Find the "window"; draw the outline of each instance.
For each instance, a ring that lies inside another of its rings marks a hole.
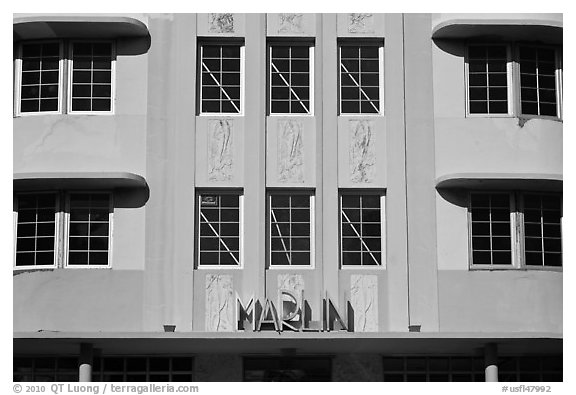
[[[341,227],[340,231],[341,235],[341,265],[346,267],[359,266],[375,266],[382,265],[382,257],[385,256],[384,251],[384,223],[382,219],[382,214],[384,207],[384,197],[376,194],[360,194],[346,193],[341,195]]]
[[[562,201],[560,194],[531,193],[479,192],[470,194],[471,260],[473,266],[492,268],[553,267],[562,267],[562,240],[561,235]]]
[[[275,382],[280,381],[289,382],[293,381],[306,382],[324,382],[332,380],[332,361],[330,357],[245,357],[243,361],[243,381],[248,382]]]
[[[269,49],[270,53],[270,68],[269,72],[270,88],[270,114],[312,114],[313,100],[312,94],[313,78],[313,47],[309,44],[285,44],[278,43],[270,45]]]
[[[38,43],[22,44],[20,48],[20,64],[19,105],[20,113],[36,113],[38,112],[49,113],[59,112],[61,107],[60,97],[61,97],[62,52],[60,43],[56,42],[46,42],[44,43]]]
[[[93,43],[87,42],[76,42],[72,44],[71,80],[70,84],[72,88],[69,96],[70,102],[69,107],[72,112],[109,112],[112,108],[112,44],[108,42]]]
[[[241,257],[242,235],[241,229],[242,217],[242,196],[238,193],[202,193],[198,195],[199,214],[198,267],[211,266],[227,267],[234,266],[241,266],[242,261]]]
[[[206,44],[200,45],[201,78],[200,89],[200,114],[208,113],[242,114],[244,62],[244,45],[236,43],[230,44]]]
[[[560,51],[553,47],[544,47],[524,45],[488,44],[470,44],[467,51],[468,114],[516,115],[560,117],[562,68]]]
[[[313,266],[313,198],[312,194],[279,192],[270,194],[269,201],[270,267]]]
[[[48,41],[44,42],[25,42],[20,44],[18,48],[17,64],[16,115],[60,113],[109,113],[113,112],[114,67],[115,59],[114,46],[113,42],[65,41]]]
[[[109,261],[108,253],[110,249],[110,233],[110,196],[106,193],[70,193],[69,198],[68,245],[68,255],[67,266],[107,266]]]
[[[15,225],[16,243],[14,269],[37,269],[63,267],[108,267],[110,259],[109,254],[111,247],[111,216],[112,210],[110,194],[106,192],[90,193],[47,193],[24,193],[16,196]]]
[[[385,382],[480,382],[485,381],[484,368],[485,368],[483,358],[479,357],[459,356],[437,356],[429,357],[423,356],[400,357],[383,357],[384,379]]]
[[[509,63],[507,46],[503,45],[471,45],[468,49],[468,73],[469,95],[469,110],[470,114],[508,114],[509,110],[508,87],[509,87],[508,74],[508,63]]]
[[[77,357],[38,357],[22,356],[13,358],[13,381],[18,382],[77,382],[79,379],[79,366]]]
[[[376,44],[366,44],[358,45],[346,43],[342,43],[339,48],[340,62],[340,114],[381,114],[383,107],[383,46]]]
[[[55,267],[56,261],[56,247],[57,223],[57,195],[54,193],[44,193],[42,194],[27,194],[18,196],[17,201],[17,211],[15,267],[39,268],[44,268]]]
[[[193,357],[141,356],[107,356],[94,358],[94,363],[92,375],[93,382],[189,382],[193,381]]]

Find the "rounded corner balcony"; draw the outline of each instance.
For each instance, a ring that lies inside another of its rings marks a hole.
[[[454,173],[441,176],[436,179],[436,189],[443,189],[480,190],[503,190],[538,191],[563,192],[563,178],[561,174],[511,173]]]
[[[548,44],[563,44],[563,27],[562,14],[437,14],[432,25],[432,39],[464,39],[486,37],[518,41],[537,41]]]
[[[141,20],[134,17],[109,15],[98,15],[86,14],[82,15],[70,14],[65,14],[61,15],[16,15],[13,20],[13,42],[28,40],[66,38],[92,38],[96,37],[105,39],[120,38],[136,38],[147,37],[150,35],[147,25]]]
[[[140,197],[140,206],[144,206],[149,197],[149,187],[145,178],[137,174],[129,172],[43,172],[41,173],[14,173],[13,178],[13,188],[14,192],[23,192],[43,190],[107,190],[124,191],[128,193],[132,193]]]

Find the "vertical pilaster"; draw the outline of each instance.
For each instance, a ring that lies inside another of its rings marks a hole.
[[[266,14],[246,14],[246,26],[245,49],[246,64],[245,87],[245,147],[244,220],[244,255],[245,263],[243,271],[244,298],[249,298],[253,292],[254,297],[263,300],[265,293],[266,232],[266,185],[265,181],[266,155],[266,132],[265,128],[266,106]]]
[[[407,248],[405,159],[405,136],[404,63],[403,23],[401,14],[385,14],[385,68],[384,72],[385,80],[386,152],[387,161],[386,166],[387,175],[386,208],[387,235],[386,246],[386,268],[388,276],[388,287],[387,300],[389,315],[388,331],[403,332],[408,331],[408,297]]]
[[[421,326],[422,331],[434,332],[439,330],[437,266],[436,207],[435,172],[435,149],[432,66],[432,44],[430,36],[431,14],[404,14],[404,58],[406,161],[406,198],[408,234],[409,314],[410,325]]]
[[[339,236],[338,171],[337,104],[338,74],[337,21],[337,14],[320,14],[319,19],[322,23],[317,26],[319,48],[316,73],[318,79],[316,95],[317,101],[317,133],[318,137],[317,144],[319,169],[317,174],[318,200],[322,204],[318,206],[317,219],[317,230],[321,231],[320,245],[322,246],[321,257],[323,272],[323,289],[327,291],[334,300],[338,300],[339,291],[338,287],[339,261]]]
[[[144,284],[143,328],[148,331],[161,331],[163,325],[176,325],[178,330],[190,330],[192,326],[192,293],[194,216],[195,120],[195,84],[196,54],[196,15],[182,14],[173,16],[157,15],[150,19],[150,26],[152,43],[149,53],[147,139],[147,180],[152,192],[146,207],[146,264]]]

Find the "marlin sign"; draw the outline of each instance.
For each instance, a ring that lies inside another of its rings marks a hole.
[[[264,298],[263,303],[252,296],[245,304],[236,293],[235,314],[236,330],[240,331],[253,330],[251,331],[272,330],[280,332],[285,330],[303,332],[315,332],[336,330],[345,331],[352,331],[351,326],[348,322],[348,314],[344,315],[337,309],[327,293],[321,299],[322,311],[322,320],[311,320],[312,316],[309,305],[304,294],[304,290],[298,292],[285,289],[279,289],[277,303],[273,302],[270,298]]]

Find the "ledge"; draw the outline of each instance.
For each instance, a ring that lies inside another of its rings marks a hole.
[[[35,190],[58,189],[74,190],[81,189],[115,189],[119,188],[130,189],[142,189],[147,191],[149,189],[146,180],[141,176],[133,173],[125,172],[45,172],[40,173],[15,173],[13,177],[13,187],[14,191],[26,191]]]
[[[149,31],[147,26],[142,21],[130,17],[85,15],[50,15],[15,17],[13,20],[13,41],[41,39],[68,38],[102,38],[137,37],[145,37],[149,36]]]
[[[550,44],[563,44],[563,27],[561,22],[554,20],[533,20],[511,19],[451,19],[441,22],[432,28],[432,38],[437,39],[457,39],[480,38],[484,37],[488,39],[498,38],[513,41],[535,41]]]
[[[172,333],[152,332],[114,333],[88,332],[14,332],[13,337],[14,353],[20,355],[33,354],[76,354],[80,343],[90,343],[104,353],[135,354],[173,353],[184,354],[281,354],[283,349],[289,348],[300,354],[333,354],[360,353],[396,355],[421,355],[421,353],[443,355],[474,355],[488,343],[497,343],[499,353],[512,355],[523,354],[558,354],[562,352],[562,334],[550,332],[478,333],[465,332],[459,333],[435,332],[431,333],[389,332],[363,333],[333,332],[308,333],[292,332],[244,332],[230,333],[182,332],[177,331]]]
[[[441,176],[436,179],[436,189],[467,189],[465,190],[480,189],[511,190],[542,191],[563,191],[563,182],[561,174],[518,173],[455,173]]]

